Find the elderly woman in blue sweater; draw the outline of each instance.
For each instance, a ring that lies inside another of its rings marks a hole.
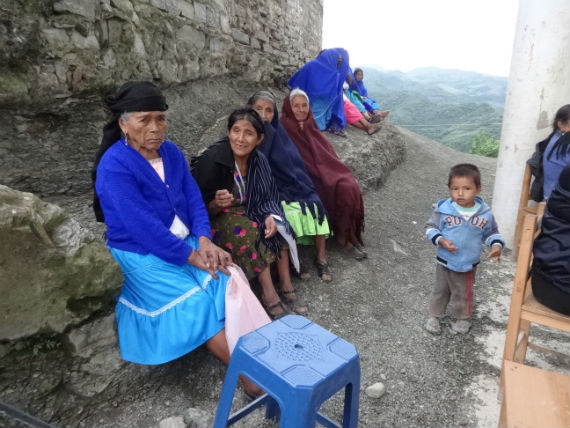
[[[167,104],[160,90],[150,82],[128,82],[106,103],[114,116],[104,129],[103,141],[96,158],[94,174],[96,195],[94,207],[98,219],[105,221],[107,244],[112,255],[122,268],[125,281],[116,307],[120,350],[123,359],[140,364],[159,364],[178,358],[204,343],[213,354],[225,363],[229,361],[229,352],[224,329],[226,284],[229,278],[227,268],[231,263],[231,256],[211,242],[208,216],[199,189],[190,173],[184,156],[174,143],[165,140]],[[256,394],[260,391],[249,382],[245,382],[247,392]]]

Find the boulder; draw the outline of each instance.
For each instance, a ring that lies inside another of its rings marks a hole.
[[[75,362],[66,383],[68,389],[82,396],[91,397],[103,391],[120,376],[121,370],[127,363],[120,357],[114,313],[95,320],[70,331],[65,337],[67,348],[72,357],[80,357],[74,358]]]
[[[0,184],[0,291],[2,298],[0,302],[0,340],[13,340],[42,332],[63,332],[68,326],[84,321],[95,311],[110,307],[114,296],[118,293],[122,280],[120,269],[110,255],[103,242],[64,212],[62,208],[43,201],[32,194],[14,190]]]

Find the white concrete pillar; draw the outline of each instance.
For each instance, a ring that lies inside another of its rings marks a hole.
[[[570,102],[570,0],[520,0],[518,16],[502,128],[499,154],[493,195],[492,208],[508,247],[512,246],[521,189],[526,160],[533,154],[535,143],[547,137],[551,130],[553,118],[559,107]]]

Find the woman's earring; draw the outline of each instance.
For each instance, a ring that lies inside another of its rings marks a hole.
[[[128,144],[128,133],[126,134],[124,134],[124,139],[126,144]]]

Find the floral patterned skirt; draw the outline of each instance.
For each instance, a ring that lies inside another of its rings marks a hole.
[[[217,245],[231,253],[233,262],[241,268],[249,280],[255,277],[267,267],[275,260],[275,255],[260,241],[258,250],[254,247],[259,234],[257,227],[257,223],[251,220],[247,217],[243,206],[232,206],[210,220],[212,229],[211,233],[213,242]]]

